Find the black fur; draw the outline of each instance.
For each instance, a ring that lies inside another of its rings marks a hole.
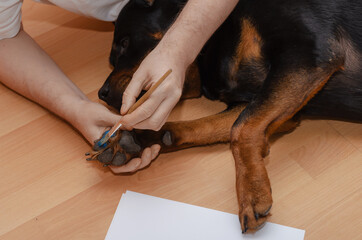
[[[202,92],[207,98],[220,100],[231,106],[243,102],[250,102],[256,95],[261,93],[263,85],[269,73],[277,66],[293,61],[300,65],[316,67],[325,62],[331,57],[331,52],[336,51],[330,47],[331,41],[339,42],[344,41],[349,42],[353,56],[353,66],[337,72],[317,95],[304,107],[302,112],[307,115],[316,115],[322,117],[330,117],[356,121],[362,121],[362,2],[358,0],[334,0],[330,1],[314,0],[296,0],[292,1],[280,0],[271,1],[265,0],[244,1],[239,1],[239,3],[233,12],[207,43],[197,59],[197,63],[200,71],[202,87]],[[140,6],[139,1],[131,0],[120,14],[116,23],[113,47],[110,57],[110,61],[114,68],[113,74],[128,70],[135,69],[148,52],[156,46],[158,40],[151,38],[149,34],[157,32],[165,32],[177,15],[186,1],[166,0],[156,0],[153,5],[148,7]],[[227,82],[231,78],[229,66],[234,55],[241,29],[241,18],[250,19],[257,29],[263,41],[262,51],[263,61],[240,66],[236,76],[237,84],[232,85]],[[108,80],[100,91],[100,98],[116,108],[120,107],[123,93],[111,87]],[[122,42],[126,39],[130,40],[127,49],[123,49]],[[343,61],[347,61],[347,55],[351,53],[342,52]],[[285,48],[294,53],[282,55]],[[282,58],[292,55],[294,59]]]
[[[131,132],[133,140],[138,136],[139,141],[131,141],[127,138],[128,144],[121,147],[119,142],[115,144],[115,156],[106,151],[100,154],[98,160],[107,164],[123,164],[134,157],[139,156],[144,148],[156,143],[162,146],[161,151],[166,152],[194,146],[229,141],[235,161],[237,194],[239,206],[239,218],[243,232],[260,229],[268,216],[272,203],[270,182],[263,161],[269,152],[268,138],[274,133],[289,131],[298,125],[298,121],[293,121],[298,112],[310,116],[317,116],[325,118],[336,118],[362,122],[362,0],[332,0],[328,1],[316,0],[240,0],[233,12],[205,45],[195,62],[199,72],[201,84],[193,84],[198,75],[190,72],[186,77],[184,97],[198,96],[198,91],[190,91],[190,86],[197,90],[210,99],[223,101],[228,105],[228,109],[212,121],[223,124],[224,135],[219,133],[219,138],[211,137],[207,126],[203,128],[205,119],[193,121],[192,132],[206,132],[205,137],[198,134],[190,137],[190,122],[166,123],[159,132],[138,130]],[[120,14],[116,23],[114,39],[110,61],[115,68],[99,92],[99,97],[115,108],[121,108],[122,94],[143,58],[153,49],[171,24],[186,1],[168,0],[156,0],[146,6],[142,0],[131,0]],[[130,155],[127,150],[133,150],[135,143],[138,147],[138,155]],[[181,142],[185,134],[187,141]],[[204,137],[206,141],[197,141]]]

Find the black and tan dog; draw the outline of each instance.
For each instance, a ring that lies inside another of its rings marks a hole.
[[[292,0],[240,0],[234,11],[207,43],[197,59],[188,71],[182,99],[203,95],[210,99],[223,101],[229,106],[226,110],[216,115],[192,121],[178,122],[167,122],[159,132],[137,130],[130,132],[121,132],[111,146],[97,156],[102,163],[118,165],[126,163],[129,159],[140,155],[145,147],[157,143],[162,146],[161,152],[168,152],[190,147],[225,142],[230,142],[236,166],[236,182],[238,202],[240,207],[239,216],[243,233],[250,229],[256,229],[264,223],[272,205],[271,187],[263,160],[269,153],[268,139],[273,133],[292,130],[298,125],[297,113],[308,115],[357,121],[362,121],[362,0]],[[114,40],[110,60],[114,69],[99,92],[99,97],[110,105],[118,109],[121,105],[122,94],[142,59],[155,47],[186,1],[174,0],[131,0],[120,14],[115,26]]]

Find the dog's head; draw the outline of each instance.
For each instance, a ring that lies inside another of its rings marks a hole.
[[[98,93],[99,98],[104,101],[109,105],[119,110],[122,103],[122,95],[129,83],[134,73],[137,69],[141,62],[147,55],[157,44],[161,39],[168,28],[171,24],[186,1],[187,0],[131,0],[123,9],[119,15],[115,23],[115,29],[113,42],[110,57],[110,63],[114,68]]]

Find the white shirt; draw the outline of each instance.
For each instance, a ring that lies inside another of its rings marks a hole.
[[[130,0],[34,0],[34,1],[53,4],[70,11],[78,14],[94,18],[105,21],[114,21],[117,19],[118,15],[121,10]],[[12,38],[19,32],[21,24],[21,8],[23,0],[0,0],[0,40],[6,38]]]

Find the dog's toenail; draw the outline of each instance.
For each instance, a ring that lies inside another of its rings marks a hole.
[[[259,218],[259,214],[258,213],[254,213],[255,219],[258,220]]]
[[[170,132],[168,131],[166,131],[162,138],[162,142],[167,146],[173,145],[172,144],[172,137]]]
[[[266,224],[266,222],[265,222],[261,224],[255,228],[255,230],[259,230],[265,226]]]
[[[247,222],[248,224],[248,218],[245,214],[244,219],[244,231],[241,233],[246,233],[248,229]]]
[[[265,212],[265,213],[259,215],[263,216],[267,216],[269,213],[272,207],[271,205]]]
[[[115,156],[114,157],[113,162],[112,160],[112,165],[116,166],[120,166],[125,164],[126,162],[126,158],[125,154],[121,153],[122,152],[117,152]]]
[[[88,156],[92,153],[88,152],[84,154],[86,155],[84,156]]]
[[[85,160],[89,161],[94,160],[92,158],[88,158]]]

